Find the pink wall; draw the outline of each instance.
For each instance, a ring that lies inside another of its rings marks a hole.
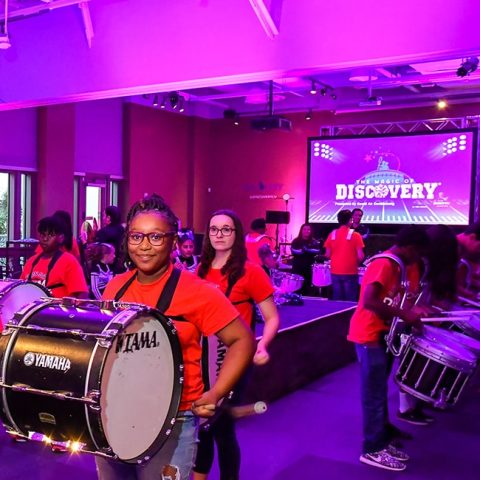
[[[193,131],[195,120],[189,117],[168,112],[162,112],[154,109],[133,104],[125,104],[124,109],[125,120],[124,125],[124,171],[128,182],[127,201],[128,207],[146,193],[157,193],[164,197],[184,224],[192,220],[188,212],[192,210],[194,150],[193,140],[194,136]]]
[[[246,226],[255,218],[264,215],[266,210],[281,210],[285,208],[285,202],[280,199],[271,198],[288,193],[295,198],[288,203],[292,218],[287,233],[287,240],[296,235],[305,218],[307,169],[307,137],[318,136],[322,126],[355,124],[449,117],[480,114],[480,104],[454,106],[441,113],[435,108],[407,109],[386,111],[362,112],[336,115],[330,112],[316,113],[311,121],[306,121],[303,114],[291,115],[294,127],[292,132],[271,131],[261,132],[251,130],[245,117],[240,127],[235,127],[231,121],[218,120],[212,121],[209,131],[210,148],[209,155],[199,159],[202,163],[202,185],[197,198],[198,203],[205,206],[201,212],[201,216],[217,208],[232,208],[238,212]],[[280,237],[285,235],[284,227],[280,228]],[[205,186],[210,187],[210,194]]]
[[[55,210],[61,209],[73,214],[73,182],[75,139],[75,106],[71,104],[41,108],[38,112],[38,176],[36,202],[34,198],[33,212],[36,217],[32,219],[32,223],[45,216],[53,214]]]

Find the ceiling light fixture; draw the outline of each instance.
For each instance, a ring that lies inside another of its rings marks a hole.
[[[179,112],[182,113],[185,111],[185,100],[183,96],[180,96],[179,101]]]
[[[312,109],[309,109],[305,116],[305,120],[310,121],[312,118]]]
[[[156,93],[153,100],[153,107],[158,107],[158,96]]]
[[[314,80],[312,80],[311,85],[310,94],[314,95],[318,94],[317,93],[316,85]]]
[[[4,50],[8,49],[12,46],[11,45],[8,33],[8,0],[5,0],[5,4],[4,19],[3,25],[1,26],[0,37],[0,49]]]
[[[448,105],[447,101],[444,99],[438,99],[437,102],[437,108],[440,109],[445,109]]]
[[[460,77],[464,77],[476,71],[478,67],[479,63],[479,58],[477,57],[469,57],[464,61],[462,62],[460,67],[456,70],[456,75]]]
[[[172,108],[173,109],[177,109],[179,102],[180,97],[178,93],[179,92],[171,92],[169,95],[169,101]]]
[[[166,100],[165,96],[163,96],[162,101],[161,105],[160,103],[160,108],[163,109],[167,108],[166,107]]]

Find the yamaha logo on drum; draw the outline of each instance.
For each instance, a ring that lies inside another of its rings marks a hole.
[[[127,334],[118,335],[115,353],[128,353],[141,350],[147,348],[154,348],[159,346],[159,343],[157,341],[157,332],[155,331],[152,332],[148,331],[144,331],[135,333]]]
[[[27,352],[24,356],[24,364],[28,367],[33,366],[37,367],[46,368],[67,372],[71,368],[71,363],[69,359],[65,357],[61,356],[51,355],[31,352]]]

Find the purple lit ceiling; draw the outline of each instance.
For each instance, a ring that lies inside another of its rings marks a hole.
[[[335,1],[229,0],[227,10],[224,0],[92,0],[88,1],[64,0],[10,0],[9,29],[11,49],[0,51],[0,110],[74,101],[118,97],[152,106],[156,95],[160,107],[165,92],[177,91],[185,100],[185,113],[212,118],[221,117],[228,108],[242,115],[268,113],[268,89],[273,80],[273,108],[276,113],[313,110],[333,110],[338,111],[428,105],[440,98],[453,102],[474,102],[480,96],[480,75],[478,69],[461,79],[455,72],[465,60],[480,54],[480,30],[472,27],[471,19],[480,16],[480,3],[467,0],[407,0],[383,3],[373,0],[355,0]],[[262,7],[272,13],[273,31],[262,19]],[[310,94],[313,81],[317,94]]]

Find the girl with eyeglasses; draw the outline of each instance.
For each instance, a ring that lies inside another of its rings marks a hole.
[[[248,325],[253,329],[254,303],[257,304],[265,323],[262,338],[258,343],[253,362],[259,366],[269,361],[268,346],[277,333],[279,322],[278,312],[273,299],[274,290],[269,278],[260,265],[247,260],[247,253],[242,223],[235,212],[228,210],[219,210],[212,215],[208,223],[206,236],[204,241],[198,275],[219,286],[239,312]],[[236,437],[234,419],[224,410],[209,429],[200,431],[197,458],[194,469],[194,480],[206,479],[213,463],[215,441],[217,445],[220,470],[220,480],[234,480],[239,478],[240,462],[240,451]],[[238,402],[241,388],[236,387],[233,402]]]
[[[151,195],[134,204],[127,217],[127,231],[125,244],[130,270],[117,276],[109,282],[103,296],[105,300],[113,299],[144,304],[155,308],[164,290],[170,290],[172,277],[178,282],[169,298],[170,304],[163,314],[173,319],[181,344],[184,366],[184,380],[179,412],[171,433],[162,448],[144,465],[127,464],[104,458],[96,458],[99,480],[110,480],[122,478],[146,480],[164,478],[188,480],[196,453],[197,417],[208,417],[213,415],[217,404],[232,388],[250,362],[254,352],[253,335],[239,318],[239,314],[220,291],[190,272],[175,270],[170,259],[175,243],[178,227],[177,217],[159,195]],[[200,340],[201,336],[215,335],[229,347],[216,384],[205,392],[201,374],[201,349]]]

